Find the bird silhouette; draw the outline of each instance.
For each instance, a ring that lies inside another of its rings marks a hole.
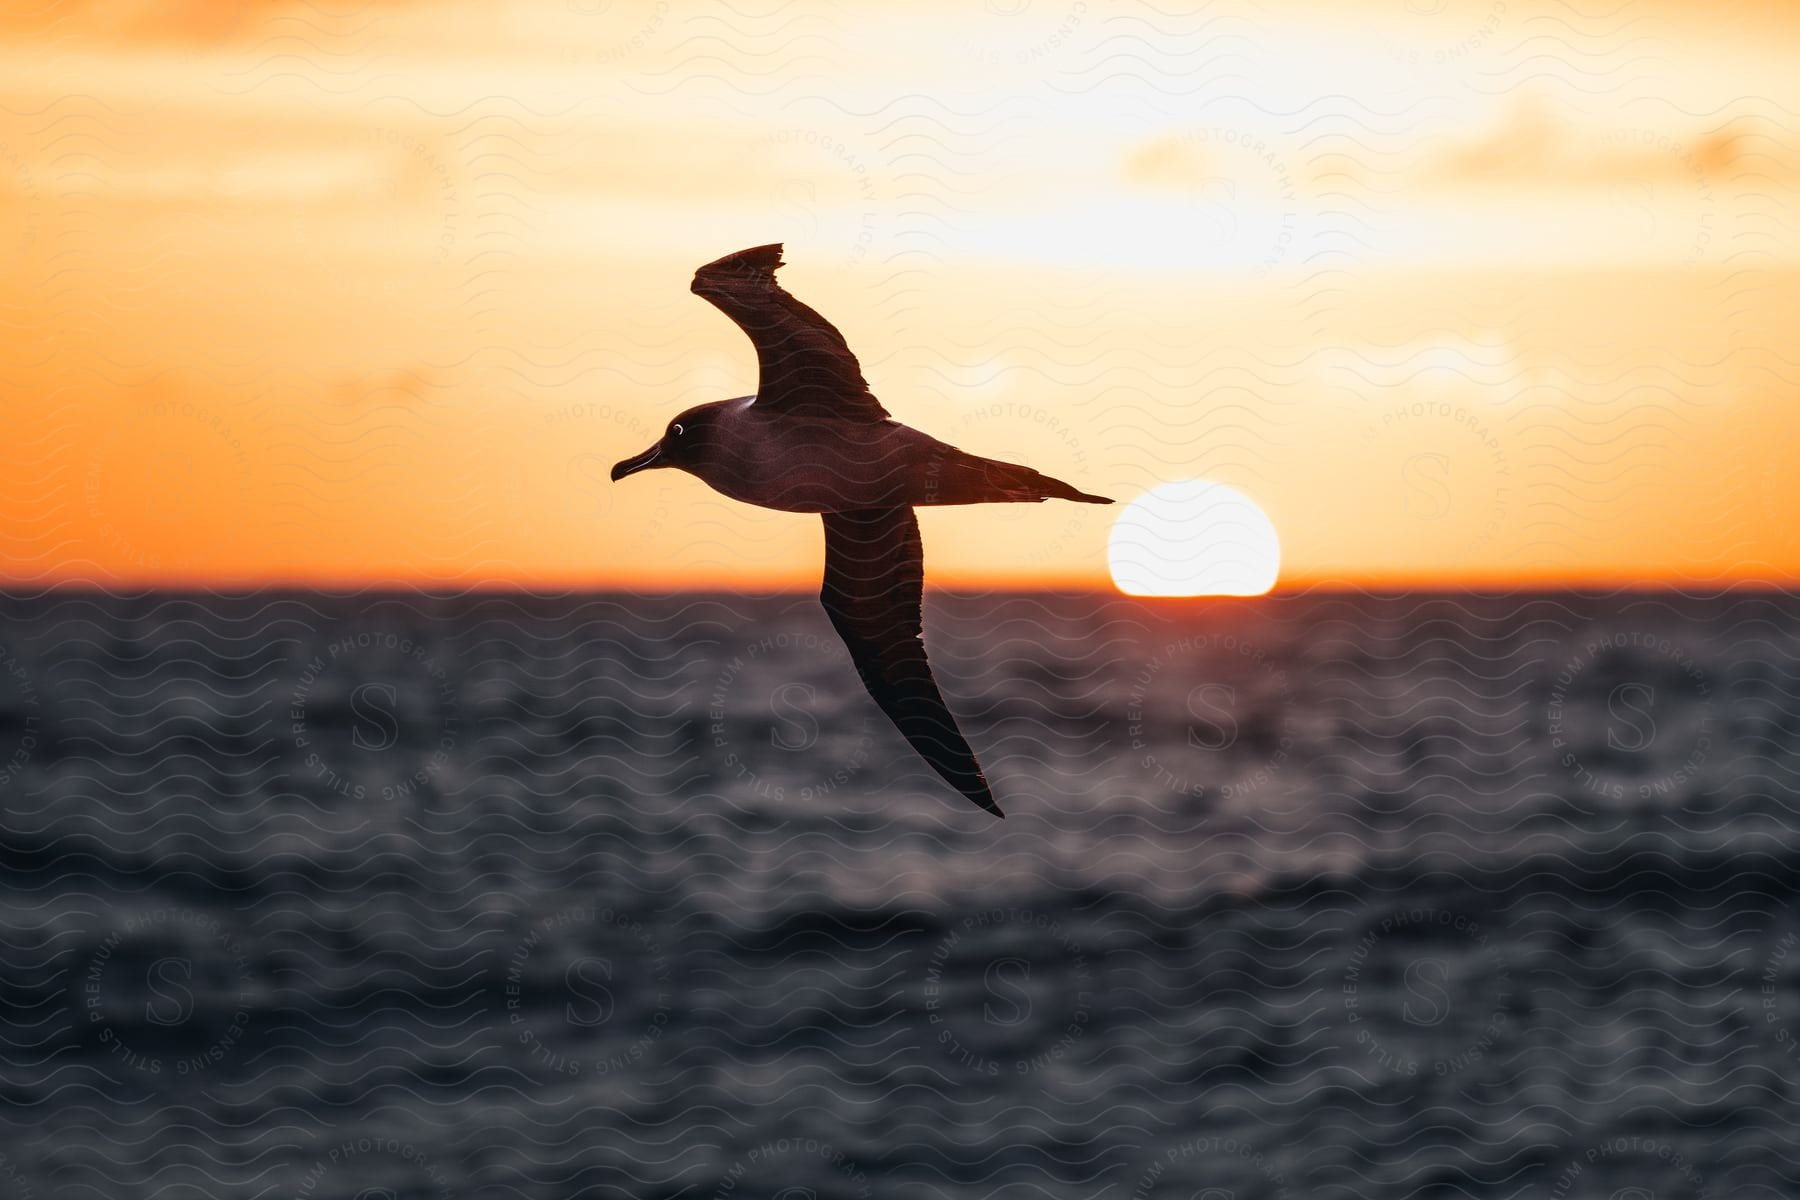
[[[675,415],[657,444],[611,468],[613,482],[652,467],[683,469],[732,499],[778,510],[821,513],[825,534],[825,565],[820,600],[871,697],[935,771],[969,800],[997,816],[1004,816],[972,750],[953,718],[932,675],[922,638],[923,550],[914,508],[922,506],[1063,499],[1087,503],[1113,503],[1021,465],[974,456],[894,420],[869,390],[857,360],[837,328],[777,284],[782,244],[746,248],[698,269],[690,289],[725,313],[748,335],[757,352],[759,377],[756,394],[699,405]]]

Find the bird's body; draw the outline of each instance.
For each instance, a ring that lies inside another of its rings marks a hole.
[[[771,509],[822,514],[825,531],[825,577],[820,599],[872,697],[935,770],[971,801],[998,816],[1002,815],[976,759],[944,703],[925,657],[921,623],[923,556],[914,507],[1063,498],[1088,503],[1112,503],[1023,466],[969,454],[894,420],[869,391],[855,358],[836,328],[775,283],[782,248],[777,244],[736,252],[699,269],[691,288],[723,311],[749,335],[759,354],[759,388],[755,395],[698,405],[675,416],[659,443],[612,468],[614,481],[653,466],[683,468],[729,498]]]
[[[677,418],[687,436],[706,443],[686,469],[724,495],[749,504],[791,512],[824,513],[877,508],[1034,501],[1055,497],[1102,502],[1028,468],[970,454],[890,418],[874,421],[789,416],[760,407],[751,395],[696,408]]]

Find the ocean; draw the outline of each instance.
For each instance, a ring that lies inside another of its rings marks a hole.
[[[927,639],[939,677],[1009,816],[998,823],[942,785],[867,698],[812,596],[251,593],[226,596],[60,592],[0,598],[0,794],[5,804],[0,1196],[222,1198],[630,1197],[634,1200],[1472,1198],[1644,1200],[1800,1196],[1800,599],[1773,593],[1290,594],[1247,600],[1146,601],[1101,594],[928,595]]]

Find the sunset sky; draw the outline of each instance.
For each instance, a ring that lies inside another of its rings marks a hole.
[[[754,353],[740,332],[687,289],[694,266],[745,245],[785,241],[784,285],[843,329],[877,395],[898,418],[972,451],[1019,461],[1122,501],[1178,479],[1222,482],[1256,501],[1280,533],[1284,585],[1790,582],[1799,573],[1800,19],[1792,5],[1413,0],[1278,6],[1017,0],[874,7],[561,0],[551,3],[50,3],[0,20],[0,388],[10,421],[0,459],[0,570],[14,585],[303,583],[631,587],[817,586],[818,519],[746,508],[671,470],[608,483],[608,465],[645,447],[681,407],[755,390]],[[1056,504],[932,510],[923,515],[930,578],[954,586],[1104,584],[1113,508]]]

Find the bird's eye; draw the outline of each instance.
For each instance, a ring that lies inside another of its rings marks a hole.
[[[684,433],[684,429],[682,423],[673,423],[670,428],[673,435],[680,436]]]

